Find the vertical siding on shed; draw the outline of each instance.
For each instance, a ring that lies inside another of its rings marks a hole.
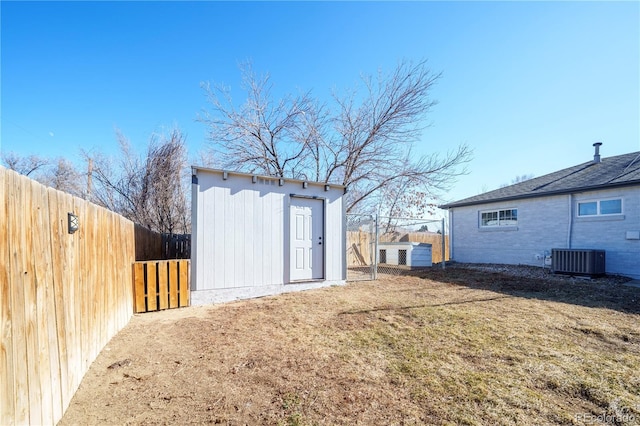
[[[194,187],[194,214],[193,221],[195,250],[192,259],[193,277],[192,290],[224,290],[244,288],[266,288],[289,283],[288,228],[290,194],[300,194],[325,198],[325,280],[344,281],[343,265],[344,261],[344,242],[345,236],[343,219],[342,188],[335,188],[325,192],[323,186],[309,184],[305,190],[299,182],[287,182],[281,187],[277,181],[260,178],[253,184],[250,176],[230,174],[227,180],[223,180],[222,173],[197,169],[197,183]]]
[[[232,215],[227,214],[228,206],[223,202],[216,202],[216,197],[221,200],[224,199],[226,193],[231,192],[225,188],[212,188],[209,196],[202,195],[204,208],[198,212],[202,215],[198,218],[202,222],[201,231],[199,228],[199,233],[204,241],[204,250],[202,250],[203,256],[200,256],[203,260],[199,274],[201,279],[204,279],[203,272],[207,270],[214,274],[212,284],[207,283],[205,288],[216,288],[215,282],[218,288],[223,288],[226,280],[226,271],[224,266],[227,264],[227,256],[228,252],[224,249],[224,244],[228,238],[225,234],[228,224],[233,219]],[[206,238],[204,232],[213,232],[216,238]],[[229,260],[229,265],[232,265],[232,256]],[[230,215],[231,219],[227,219]]]

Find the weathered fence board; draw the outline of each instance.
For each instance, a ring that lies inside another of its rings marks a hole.
[[[11,259],[8,249],[9,244],[8,221],[0,219],[0,296],[0,343],[0,375],[7,384],[0,388],[0,424],[9,424],[15,416],[14,394],[15,396],[14,381],[13,334],[12,318],[12,287],[9,282],[10,278],[10,267]],[[8,212],[9,199],[7,188],[7,178],[4,173],[0,173],[0,218],[7,218]]]
[[[140,313],[189,306],[189,260],[160,260],[154,261],[135,262],[133,269],[133,285],[135,293],[135,312]]]
[[[55,337],[58,343],[58,367],[60,371],[60,398],[56,403],[62,408],[68,406],[73,392],[72,385],[73,381],[70,377],[70,359],[71,354],[68,348],[73,343],[72,326],[72,320],[74,313],[72,308],[74,303],[73,294],[64,284],[65,272],[69,267],[67,256],[63,256],[65,231],[63,224],[59,219],[66,210],[63,197],[58,198],[58,191],[47,189],[47,195],[49,202],[49,221],[51,229],[51,264],[59,267],[52,267],[52,288],[53,294],[56,330]],[[69,309],[61,309],[66,303]]]
[[[134,305],[135,312],[142,312],[146,311],[145,302],[146,304],[145,279],[144,275],[145,273],[144,265],[145,266],[144,262],[135,262],[133,265],[133,277],[134,283],[133,287],[134,291],[135,307]]]
[[[178,262],[169,262],[169,308],[175,308],[179,307],[179,296],[178,289],[179,291],[178,282],[179,277],[178,274]]]
[[[178,264],[179,269],[178,273],[180,286],[179,287],[179,300],[178,302],[179,306],[189,306],[190,302],[190,281],[189,277],[190,269],[190,261],[183,261]]]
[[[149,261],[146,266],[145,283],[145,288],[147,307],[147,311],[153,311],[157,310],[157,295],[156,291],[157,287],[157,273],[156,262],[152,261]]]
[[[26,210],[24,203],[24,186],[18,174],[10,174],[7,181],[8,185],[7,189],[8,195],[9,209],[7,217],[9,234],[8,243],[11,267],[9,282],[11,294],[12,311],[11,324],[13,332],[12,340],[14,365],[13,365],[15,405],[15,415],[16,423],[29,423],[30,417],[30,408],[27,365],[28,359],[27,353],[26,338],[27,328],[25,310],[25,288],[28,277],[26,253],[18,248],[26,246],[25,226],[23,214]]]
[[[157,259],[164,259],[163,234],[152,231],[139,224],[135,224],[134,230],[135,234],[135,261],[141,261]]]
[[[0,392],[0,424],[5,423],[17,417],[14,402],[17,397],[17,391],[14,378],[14,351],[13,342],[15,333],[13,327],[15,316],[12,311],[13,287],[10,283],[13,258],[8,248],[11,243],[11,236],[8,231],[8,220],[0,220],[0,236],[4,243],[0,245],[0,271],[0,293],[2,297],[0,301],[0,377],[7,377],[6,392]],[[0,218],[8,218],[11,207],[12,195],[10,191],[10,176],[0,172],[0,192],[2,193]]]
[[[168,262],[158,262],[157,266],[158,282],[157,292],[158,294],[158,310],[164,310],[168,308],[169,302],[168,270]]]
[[[135,258],[135,236],[133,223],[115,214],[81,199],[43,186],[25,177],[0,167],[0,424],[55,424],[60,420],[88,367],[111,337],[128,322],[133,312],[133,293],[131,289],[131,264]],[[67,215],[70,211],[79,217],[79,230],[74,234],[68,234]]]

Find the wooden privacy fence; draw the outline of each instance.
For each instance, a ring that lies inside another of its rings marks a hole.
[[[189,306],[190,289],[189,284],[189,260],[162,260],[156,261],[134,262],[133,267],[133,281],[135,308],[135,313],[147,312]]]
[[[141,261],[157,259],[164,259],[163,254],[163,234],[151,230],[139,224],[134,224],[135,236],[135,261]]]
[[[131,289],[131,265],[134,259],[134,226],[132,222],[112,212],[81,199],[47,187],[0,166],[0,424],[56,424],[62,416],[88,368],[108,341],[127,324],[133,313],[133,295]],[[78,231],[69,233],[68,213],[73,213],[78,219]]]
[[[189,259],[191,254],[191,234],[165,234],[152,231],[141,225],[135,224],[136,257],[135,260],[140,261],[163,259]]]
[[[191,234],[162,234],[163,259],[189,259],[191,255]]]

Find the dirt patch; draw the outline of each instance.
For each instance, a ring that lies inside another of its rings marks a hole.
[[[205,423],[237,425],[246,424],[586,424],[589,418],[605,415],[619,424],[640,424],[640,307],[640,290],[611,281],[558,279],[554,277],[528,277],[524,271],[493,271],[458,266],[442,271],[436,269],[409,276],[384,277],[375,281],[206,307],[187,308],[137,315],[104,349],[89,370],[60,424],[172,424]]]

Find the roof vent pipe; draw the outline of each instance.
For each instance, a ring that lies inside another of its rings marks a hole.
[[[595,146],[594,163],[599,163],[601,162],[601,158],[599,153],[599,149],[602,144],[602,142],[597,142],[593,144],[594,148]]]

